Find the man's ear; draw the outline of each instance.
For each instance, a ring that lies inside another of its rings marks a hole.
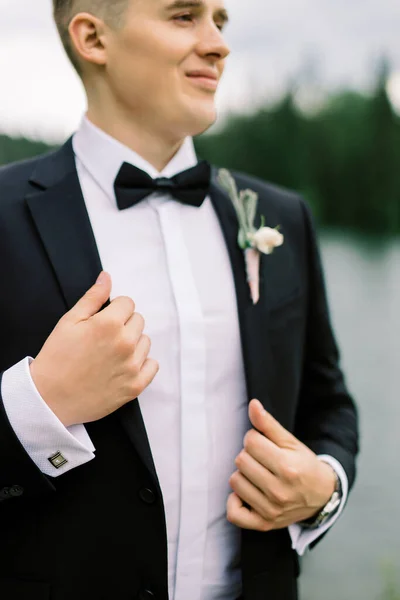
[[[78,13],[72,20],[69,26],[69,32],[73,49],[80,63],[87,62],[98,65],[104,65],[106,61],[105,26],[104,22],[89,13]]]

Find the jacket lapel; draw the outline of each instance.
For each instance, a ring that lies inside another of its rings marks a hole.
[[[214,173],[210,196],[215,210],[217,214],[226,243],[231,263],[237,298],[237,303],[248,397],[249,401],[253,398],[259,399],[267,410],[272,411],[270,391],[270,384],[273,371],[273,357],[269,343],[268,328],[268,293],[264,298],[265,280],[270,277],[268,260],[269,256],[262,255],[260,269],[261,278],[260,283],[261,298],[257,304],[253,305],[250,295],[246,274],[244,255],[238,244],[238,222],[234,208],[228,195],[222,187],[218,184]]]
[[[59,151],[41,160],[30,181],[34,191],[26,196],[26,202],[38,233],[45,249],[64,298],[67,310],[71,309],[74,305],[94,283],[102,268],[101,262],[77,174],[71,140],[69,140]],[[145,428],[138,401],[133,401],[123,407],[116,414],[139,455],[158,486],[157,477]]]
[[[73,161],[72,148],[69,144],[60,157],[60,161],[56,165],[59,177],[47,184],[46,179],[42,177],[42,168],[46,168],[45,160],[41,165],[41,169],[31,178],[31,182],[43,188],[26,196],[26,202],[51,264],[67,306],[68,311],[77,301],[94,283],[102,268],[94,237],[87,212],[74,163],[68,164]],[[62,163],[65,158],[64,168]]]

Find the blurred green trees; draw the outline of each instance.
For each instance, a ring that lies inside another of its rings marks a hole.
[[[9,163],[29,158],[45,152],[52,148],[43,142],[36,142],[21,138],[18,139],[10,138],[4,135],[0,135],[0,165]]]
[[[400,233],[400,117],[394,113],[386,92],[387,73],[383,69],[373,94],[369,96],[359,93],[346,91],[331,97],[320,111],[307,115],[297,107],[293,94],[289,93],[274,107],[264,108],[251,115],[231,115],[217,133],[206,134],[196,139],[198,155],[217,165],[246,172],[279,185],[300,191],[308,199],[320,224],[381,233]],[[22,139],[14,140],[0,135],[0,165],[41,153],[48,149],[47,145]]]
[[[400,117],[394,113],[386,93],[386,79],[381,76],[374,94],[367,96],[352,92],[344,92],[330,98],[323,109],[312,115],[306,115],[297,108],[292,94],[288,94],[273,108],[260,110],[255,114],[247,116],[231,116],[221,131],[213,135],[204,135],[195,140],[199,155],[217,165],[246,172],[280,185],[301,191],[312,205],[314,213],[321,224],[378,232],[400,233]]]

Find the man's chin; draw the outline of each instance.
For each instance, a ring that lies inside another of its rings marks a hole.
[[[207,131],[216,122],[217,118],[217,112],[215,108],[213,110],[205,111],[202,113],[197,113],[193,116],[189,125],[189,131],[187,135],[189,135],[193,137],[201,134]]]

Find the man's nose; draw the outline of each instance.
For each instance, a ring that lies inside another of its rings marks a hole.
[[[213,56],[217,59],[225,59],[230,53],[230,49],[226,42],[222,33],[214,23],[213,25],[205,27],[202,32],[198,44],[198,52],[203,56]]]

